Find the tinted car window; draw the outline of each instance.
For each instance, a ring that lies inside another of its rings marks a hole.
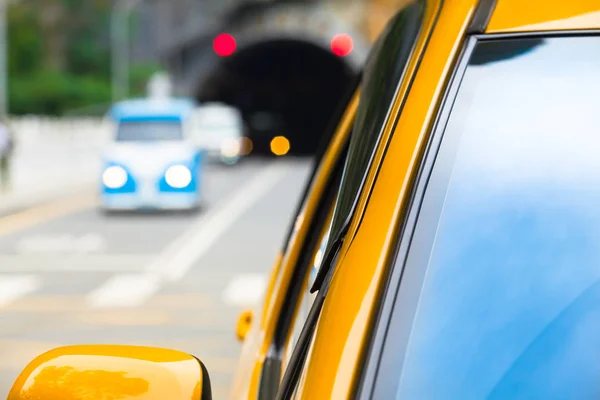
[[[420,281],[401,282],[402,287],[422,287],[402,367],[397,398],[412,399],[597,398],[600,390],[600,225],[600,37],[567,37],[559,38],[486,41],[478,43],[459,89],[425,195],[405,271],[425,268]]]

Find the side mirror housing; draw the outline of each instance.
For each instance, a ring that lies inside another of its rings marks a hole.
[[[245,310],[239,315],[237,324],[236,329],[236,335],[239,341],[242,342],[244,341],[251,327],[253,319],[253,311],[249,310]]]
[[[84,345],[59,347],[41,355],[28,364],[18,377],[9,393],[7,400],[52,400],[56,399],[75,400],[108,399],[137,399],[208,400],[212,399],[210,380],[205,366],[195,357],[179,351],[158,348],[135,346],[105,345]]]

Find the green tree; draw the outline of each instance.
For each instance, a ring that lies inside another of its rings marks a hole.
[[[17,3],[17,5],[12,5],[8,10],[8,67],[10,76],[21,75],[25,75],[41,68],[43,60],[43,49],[42,34],[37,21],[36,9],[27,3]]]
[[[109,22],[112,0],[21,0],[11,4],[8,11],[9,55],[9,97],[10,112],[14,114],[38,114],[61,115],[67,113],[94,111],[99,114],[111,104]],[[133,65],[130,72],[132,96],[145,94],[147,79],[160,68],[156,65]]]

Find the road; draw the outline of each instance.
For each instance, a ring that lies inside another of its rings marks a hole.
[[[94,190],[83,191],[0,218],[0,397],[7,392],[19,371],[37,354],[63,344],[106,343],[138,344],[174,348],[194,354],[205,362],[211,376],[215,398],[226,398],[240,347],[233,334],[238,312],[258,303],[267,274],[281,245],[309,172],[309,160],[288,158],[279,160],[249,160],[233,168],[213,166],[206,171],[206,195],[202,209],[194,213],[122,213],[105,215],[97,210],[97,198]]]

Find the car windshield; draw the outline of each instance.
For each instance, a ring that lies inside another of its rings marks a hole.
[[[600,37],[571,36],[542,39],[520,39],[481,41],[476,47],[462,81],[427,188],[405,270],[423,269],[422,281],[411,287],[421,288],[402,367],[397,398],[412,399],[597,398],[600,387],[600,206]]]
[[[177,121],[133,121],[131,122],[120,122],[118,126],[116,140],[119,141],[131,141],[135,142],[144,141],[177,141],[183,139],[183,133],[181,123]]]

